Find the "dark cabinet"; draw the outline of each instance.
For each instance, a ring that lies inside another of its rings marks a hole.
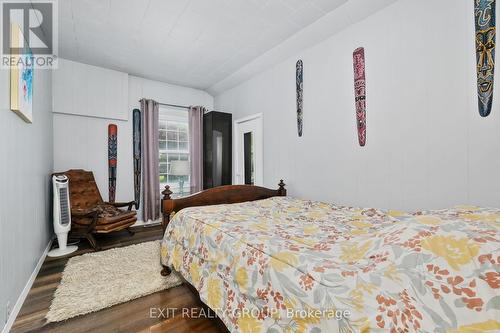
[[[203,186],[206,189],[223,185],[230,185],[232,182],[232,115],[227,113],[212,111],[204,115],[203,124],[203,175],[204,179]]]

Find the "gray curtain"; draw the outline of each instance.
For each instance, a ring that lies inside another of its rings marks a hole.
[[[194,193],[203,190],[203,117],[206,108],[199,106],[195,106],[189,108],[189,137],[190,159],[190,176],[191,192]]]
[[[159,104],[155,101],[148,99],[141,99],[142,144],[141,143],[143,167],[142,171],[143,193],[143,218],[144,222],[155,221],[160,218],[161,214],[160,207],[160,194],[159,171]]]

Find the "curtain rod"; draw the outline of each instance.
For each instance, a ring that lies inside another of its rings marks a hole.
[[[163,103],[158,102],[159,105],[168,106],[176,108],[180,108],[189,110],[190,108],[189,106],[179,105],[175,104]],[[216,111],[219,112],[223,112],[221,111]],[[211,110],[214,111],[216,110]],[[140,100],[139,101],[140,103]],[[208,112],[208,109],[207,110]]]
[[[157,103],[160,105],[173,107],[177,108],[188,109],[191,107],[187,106],[174,104],[164,103]],[[139,102],[143,101],[141,100],[143,99],[139,100]]]
[[[178,105],[174,104],[162,103],[157,103],[160,105],[173,107],[178,108],[187,109],[191,108],[188,106]]]

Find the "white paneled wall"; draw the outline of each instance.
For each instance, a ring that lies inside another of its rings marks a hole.
[[[150,98],[161,102],[185,105],[202,105],[210,109],[213,109],[213,98],[207,93],[200,90],[178,86],[140,78],[128,75],[128,92],[125,100],[127,105],[126,110],[125,120],[109,119],[104,115],[100,114],[96,117],[54,113],[54,170],[63,171],[73,168],[81,168],[93,171],[99,188],[104,199],[107,200],[108,196],[107,138],[107,128],[110,123],[118,125],[118,160],[116,201],[129,201],[134,199],[133,192],[133,171],[132,120],[131,113],[134,108],[140,108],[139,102],[140,98]],[[107,97],[98,94],[97,96],[89,96],[99,104],[106,104]],[[57,94],[54,98],[55,105],[59,102]],[[143,216],[139,214],[139,221]]]
[[[473,7],[469,1],[443,0],[399,0],[390,6],[324,41],[297,54],[290,54],[288,59],[271,69],[215,97],[215,108],[234,113],[234,120],[261,111],[264,116],[264,185],[275,187],[280,178],[284,178],[292,195],[350,205],[403,209],[421,209],[440,208],[462,203],[500,207],[500,89],[495,89],[495,99],[492,114],[486,119],[478,115],[475,79],[474,18]],[[367,147],[358,147],[355,120],[352,51],[359,46],[365,47],[367,79]],[[300,57],[304,62],[304,137],[297,137],[295,90],[295,63]]]
[[[58,69],[54,71],[53,80],[53,90],[54,112],[56,113],[95,117],[122,120],[128,120],[128,77],[127,73],[101,68],[63,59],[59,59],[59,64]]]
[[[50,177],[53,167],[52,134],[53,129],[52,118],[52,99],[51,70],[35,70],[33,88],[33,124],[27,124],[10,109],[10,88],[9,71],[2,69],[0,73],[0,260],[0,332],[3,328],[6,318],[6,304],[9,303],[12,310],[42,254],[47,246],[52,233],[50,209]]]

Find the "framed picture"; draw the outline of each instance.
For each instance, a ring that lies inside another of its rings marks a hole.
[[[10,70],[11,82],[11,110],[17,113],[26,123],[33,123],[32,105],[33,101],[33,67],[32,60],[33,58],[31,50],[26,46],[23,53],[18,55],[16,65],[12,66]],[[21,40],[23,37],[20,28],[14,23],[11,28],[11,37],[12,45],[20,47],[27,44]]]

